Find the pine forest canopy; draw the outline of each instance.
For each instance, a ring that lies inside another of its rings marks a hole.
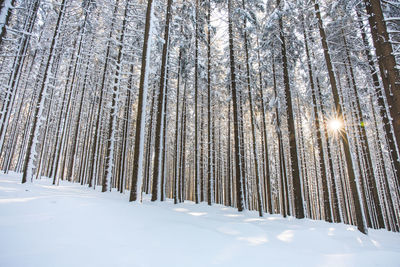
[[[130,201],[141,201],[143,194],[151,194],[152,202],[173,198],[175,203],[186,201],[217,203],[243,210],[257,210],[260,216],[266,213],[357,225],[360,231],[367,234],[367,228],[384,228],[391,231],[400,231],[400,2],[392,0],[333,1],[329,0],[86,0],[0,0],[0,168],[5,172],[14,171],[23,173],[22,184],[45,176],[53,179],[53,185],[64,179],[91,187],[101,186],[103,192],[113,189],[130,192]]]

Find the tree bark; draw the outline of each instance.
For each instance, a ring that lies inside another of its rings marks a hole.
[[[139,193],[141,192],[142,175],[144,151],[144,143],[145,123],[147,100],[148,80],[151,46],[151,40],[150,31],[152,28],[153,4],[153,0],[148,0],[147,5],[145,28],[142,54],[141,71],[139,88],[138,103],[138,108],[136,122],[135,145],[134,151],[133,168],[131,184],[130,198],[129,201],[136,201]]]
[[[241,169],[245,166],[241,166],[239,136],[239,129],[238,106],[238,101],[236,85],[236,79],[235,60],[233,39],[232,10],[232,0],[228,0],[228,22],[229,40],[230,70],[231,86],[233,106],[234,128],[235,152],[235,157],[236,167],[235,165],[236,173],[236,195],[237,205],[238,211],[244,211],[243,198],[243,190]]]

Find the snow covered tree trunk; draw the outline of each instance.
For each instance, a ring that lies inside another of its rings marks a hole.
[[[119,94],[120,80],[121,64],[123,52],[123,46],[126,27],[127,22],[128,4],[127,2],[125,9],[123,19],[123,23],[119,40],[118,52],[114,82],[113,89],[111,108],[109,116],[109,122],[107,139],[107,143],[105,163],[105,171],[103,180],[102,185],[102,192],[106,192],[107,190],[111,190],[111,182],[113,174],[114,164],[115,139],[116,137],[116,118],[118,110]],[[119,0],[117,0],[115,4],[114,15],[112,16],[116,17],[118,9]],[[113,19],[113,26],[115,22]]]
[[[239,131],[238,100],[236,86],[236,80],[235,57],[233,39],[233,25],[232,18],[233,14],[232,7],[232,0],[228,0],[228,22],[229,40],[230,74],[230,84],[232,95],[233,106],[234,128],[235,151],[236,173],[236,198],[238,211],[244,211],[243,196],[242,174],[241,169],[245,166],[241,166],[240,151]]]
[[[246,27],[247,21],[245,18],[243,23],[244,31],[244,47],[245,51],[246,71],[246,78],[248,94],[249,101],[250,115],[252,138],[253,155],[255,164],[256,181],[257,199],[258,208],[259,216],[262,217],[263,215],[263,211],[261,191],[259,167],[257,148],[257,140],[255,125],[255,117],[253,103],[253,98],[251,88],[250,66],[249,61],[249,53],[248,42],[247,31]],[[245,10],[245,4],[244,0],[242,0],[242,5]]]
[[[179,188],[179,198],[180,202],[184,202],[185,198],[185,194],[186,164],[186,130],[187,114],[186,107],[187,109],[186,100],[187,102],[186,96],[186,92],[187,84],[185,81],[184,85],[183,100],[182,106],[181,125],[181,149],[180,147],[181,155],[180,173]]]
[[[227,199],[227,205],[229,206],[233,206],[232,195],[233,190],[231,170],[231,100],[229,100],[228,108],[227,113],[228,118],[228,122],[227,147],[227,175],[226,173],[227,181],[227,193],[226,191]]]
[[[215,124],[216,119],[215,117],[216,115],[214,111],[213,115],[212,126],[212,132],[211,137],[212,135],[212,141],[211,139],[213,149],[212,150],[212,158],[211,156],[213,174],[212,185],[212,190],[211,190],[213,198],[212,196],[212,199],[213,201],[218,203],[218,180],[216,164],[216,143]]]
[[[166,83],[165,90],[165,102],[163,108],[163,122],[162,143],[163,150],[162,151],[162,155],[160,155],[161,172],[160,174],[161,178],[160,183],[160,199],[161,201],[165,201],[165,185],[166,177],[165,170],[166,160],[167,146],[166,141],[167,119],[168,95],[168,84],[170,67],[169,66],[169,57],[168,55],[167,62],[167,69],[166,78],[165,85]]]
[[[195,13],[195,50],[194,73],[194,129],[194,162],[195,166],[194,175],[194,181],[195,185],[194,189],[195,199],[196,204],[200,203],[199,202],[198,192],[199,170],[199,159],[198,128],[198,98],[199,92],[198,94],[199,78],[199,43],[199,13],[199,0],[196,0]]]
[[[153,132],[154,116],[154,109],[156,97],[155,94],[156,92],[155,87],[152,91],[151,98],[150,96],[151,101],[150,110],[150,121],[149,123],[147,136],[146,151],[145,158],[146,156],[145,163],[146,163],[144,173],[144,182],[143,186],[145,194],[149,194],[150,190],[150,171],[151,167],[152,149]]]
[[[245,209],[249,208],[248,207],[249,201],[248,182],[248,178],[246,166],[246,154],[244,133],[245,131],[244,127],[243,104],[243,99],[242,90],[243,89],[238,86],[239,90],[235,90],[237,91],[238,117],[239,141],[239,150],[241,169],[242,188],[244,204]],[[239,77],[241,66],[241,65],[238,65],[238,71],[237,73]]]
[[[206,116],[204,116],[204,107],[203,103],[204,103],[205,94],[201,94],[201,109],[200,113],[201,118],[200,127],[200,153],[199,164],[200,174],[199,172],[200,179],[199,184],[200,182],[200,202],[204,202],[207,197],[207,196],[204,195],[206,194],[205,187],[205,183],[208,183],[207,182],[204,178],[204,173],[206,172],[205,163],[204,165],[205,157],[205,146],[204,129],[204,125],[206,121]]]
[[[153,20],[153,0],[148,0],[147,4],[146,19],[144,35],[144,39],[142,55],[141,70],[138,100],[138,107],[136,123],[135,144],[131,185],[130,197],[129,201],[136,201],[141,192],[142,182],[143,168],[144,146],[145,124],[147,100],[148,82],[150,58],[151,46],[152,18]]]
[[[211,205],[213,201],[212,198],[212,179],[213,171],[211,161],[212,157],[211,154],[212,150],[211,141],[211,25],[210,21],[211,15],[211,4],[209,0],[207,4],[208,11],[207,16],[207,28],[208,26],[207,35],[207,80],[208,78],[207,87],[207,109],[208,129],[207,127],[208,135],[207,139],[208,141],[208,159],[207,180],[207,201],[208,205]],[[196,49],[197,52],[197,46]],[[196,76],[197,78],[197,73]]]
[[[160,185],[159,184],[162,173],[161,162],[163,147],[162,139],[163,128],[165,125],[163,113],[165,104],[165,100],[166,96],[165,94],[167,78],[167,66],[169,47],[170,24],[172,13],[171,6],[172,8],[172,0],[168,0],[165,26],[164,31],[164,42],[163,47],[161,68],[160,83],[160,88],[158,97],[157,110],[157,115],[155,137],[155,154],[153,168],[152,192],[152,196],[151,200],[154,201],[158,200],[158,193]]]
[[[296,137],[294,121],[294,116],[292,102],[292,94],[290,86],[289,74],[288,69],[288,61],[286,51],[286,45],[284,33],[283,22],[282,16],[280,16],[279,21],[282,59],[283,69],[283,76],[285,88],[286,105],[288,128],[289,141],[290,153],[290,160],[293,185],[294,207],[295,217],[300,219],[304,217],[304,211],[302,195],[301,182],[299,166],[298,159]],[[277,0],[277,5],[280,6],[280,0]]]
[[[178,71],[176,95],[176,101],[175,132],[175,149],[174,153],[175,157],[175,170],[173,182],[173,192],[174,204],[178,204],[178,180],[180,176],[179,173],[179,165],[183,163],[179,161],[179,155],[178,157],[179,151],[179,105],[180,89],[181,71],[182,49],[182,48],[179,49],[178,64]]]

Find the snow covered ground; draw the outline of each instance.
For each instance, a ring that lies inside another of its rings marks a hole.
[[[354,227],[341,224],[331,224],[320,221],[285,219],[278,215],[267,215],[263,218],[259,218],[256,212],[239,213],[234,209],[216,205],[209,207],[205,204],[196,205],[190,202],[174,205],[171,201],[154,203],[146,200],[141,204],[128,202],[128,194],[123,195],[116,192],[108,193],[101,193],[80,185],[63,182],[58,186],[52,186],[50,180],[46,179],[21,185],[19,174],[0,175],[0,267],[70,267],[113,266],[176,267],[239,266],[243,267],[258,266],[379,266],[387,267],[400,265],[400,234],[388,232],[384,230],[370,230],[368,237],[360,233]]]

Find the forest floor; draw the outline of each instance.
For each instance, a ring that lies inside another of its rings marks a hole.
[[[150,267],[190,267],[227,266],[231,267],[272,266],[380,266],[385,267],[400,266],[400,234],[381,230],[369,230],[368,236],[362,234],[352,226],[305,219],[284,218],[279,215],[266,215],[262,218],[258,217],[256,212],[238,213],[235,209],[217,205],[210,207],[204,203],[197,205],[191,202],[176,205],[170,200],[163,202],[151,202],[146,195],[142,204],[128,202],[129,195],[116,192],[104,193],[73,183],[61,182],[59,186],[53,186],[50,179],[44,179],[21,185],[21,174],[12,173],[7,175],[0,174],[0,266],[5,267],[101,267],[137,266]]]

